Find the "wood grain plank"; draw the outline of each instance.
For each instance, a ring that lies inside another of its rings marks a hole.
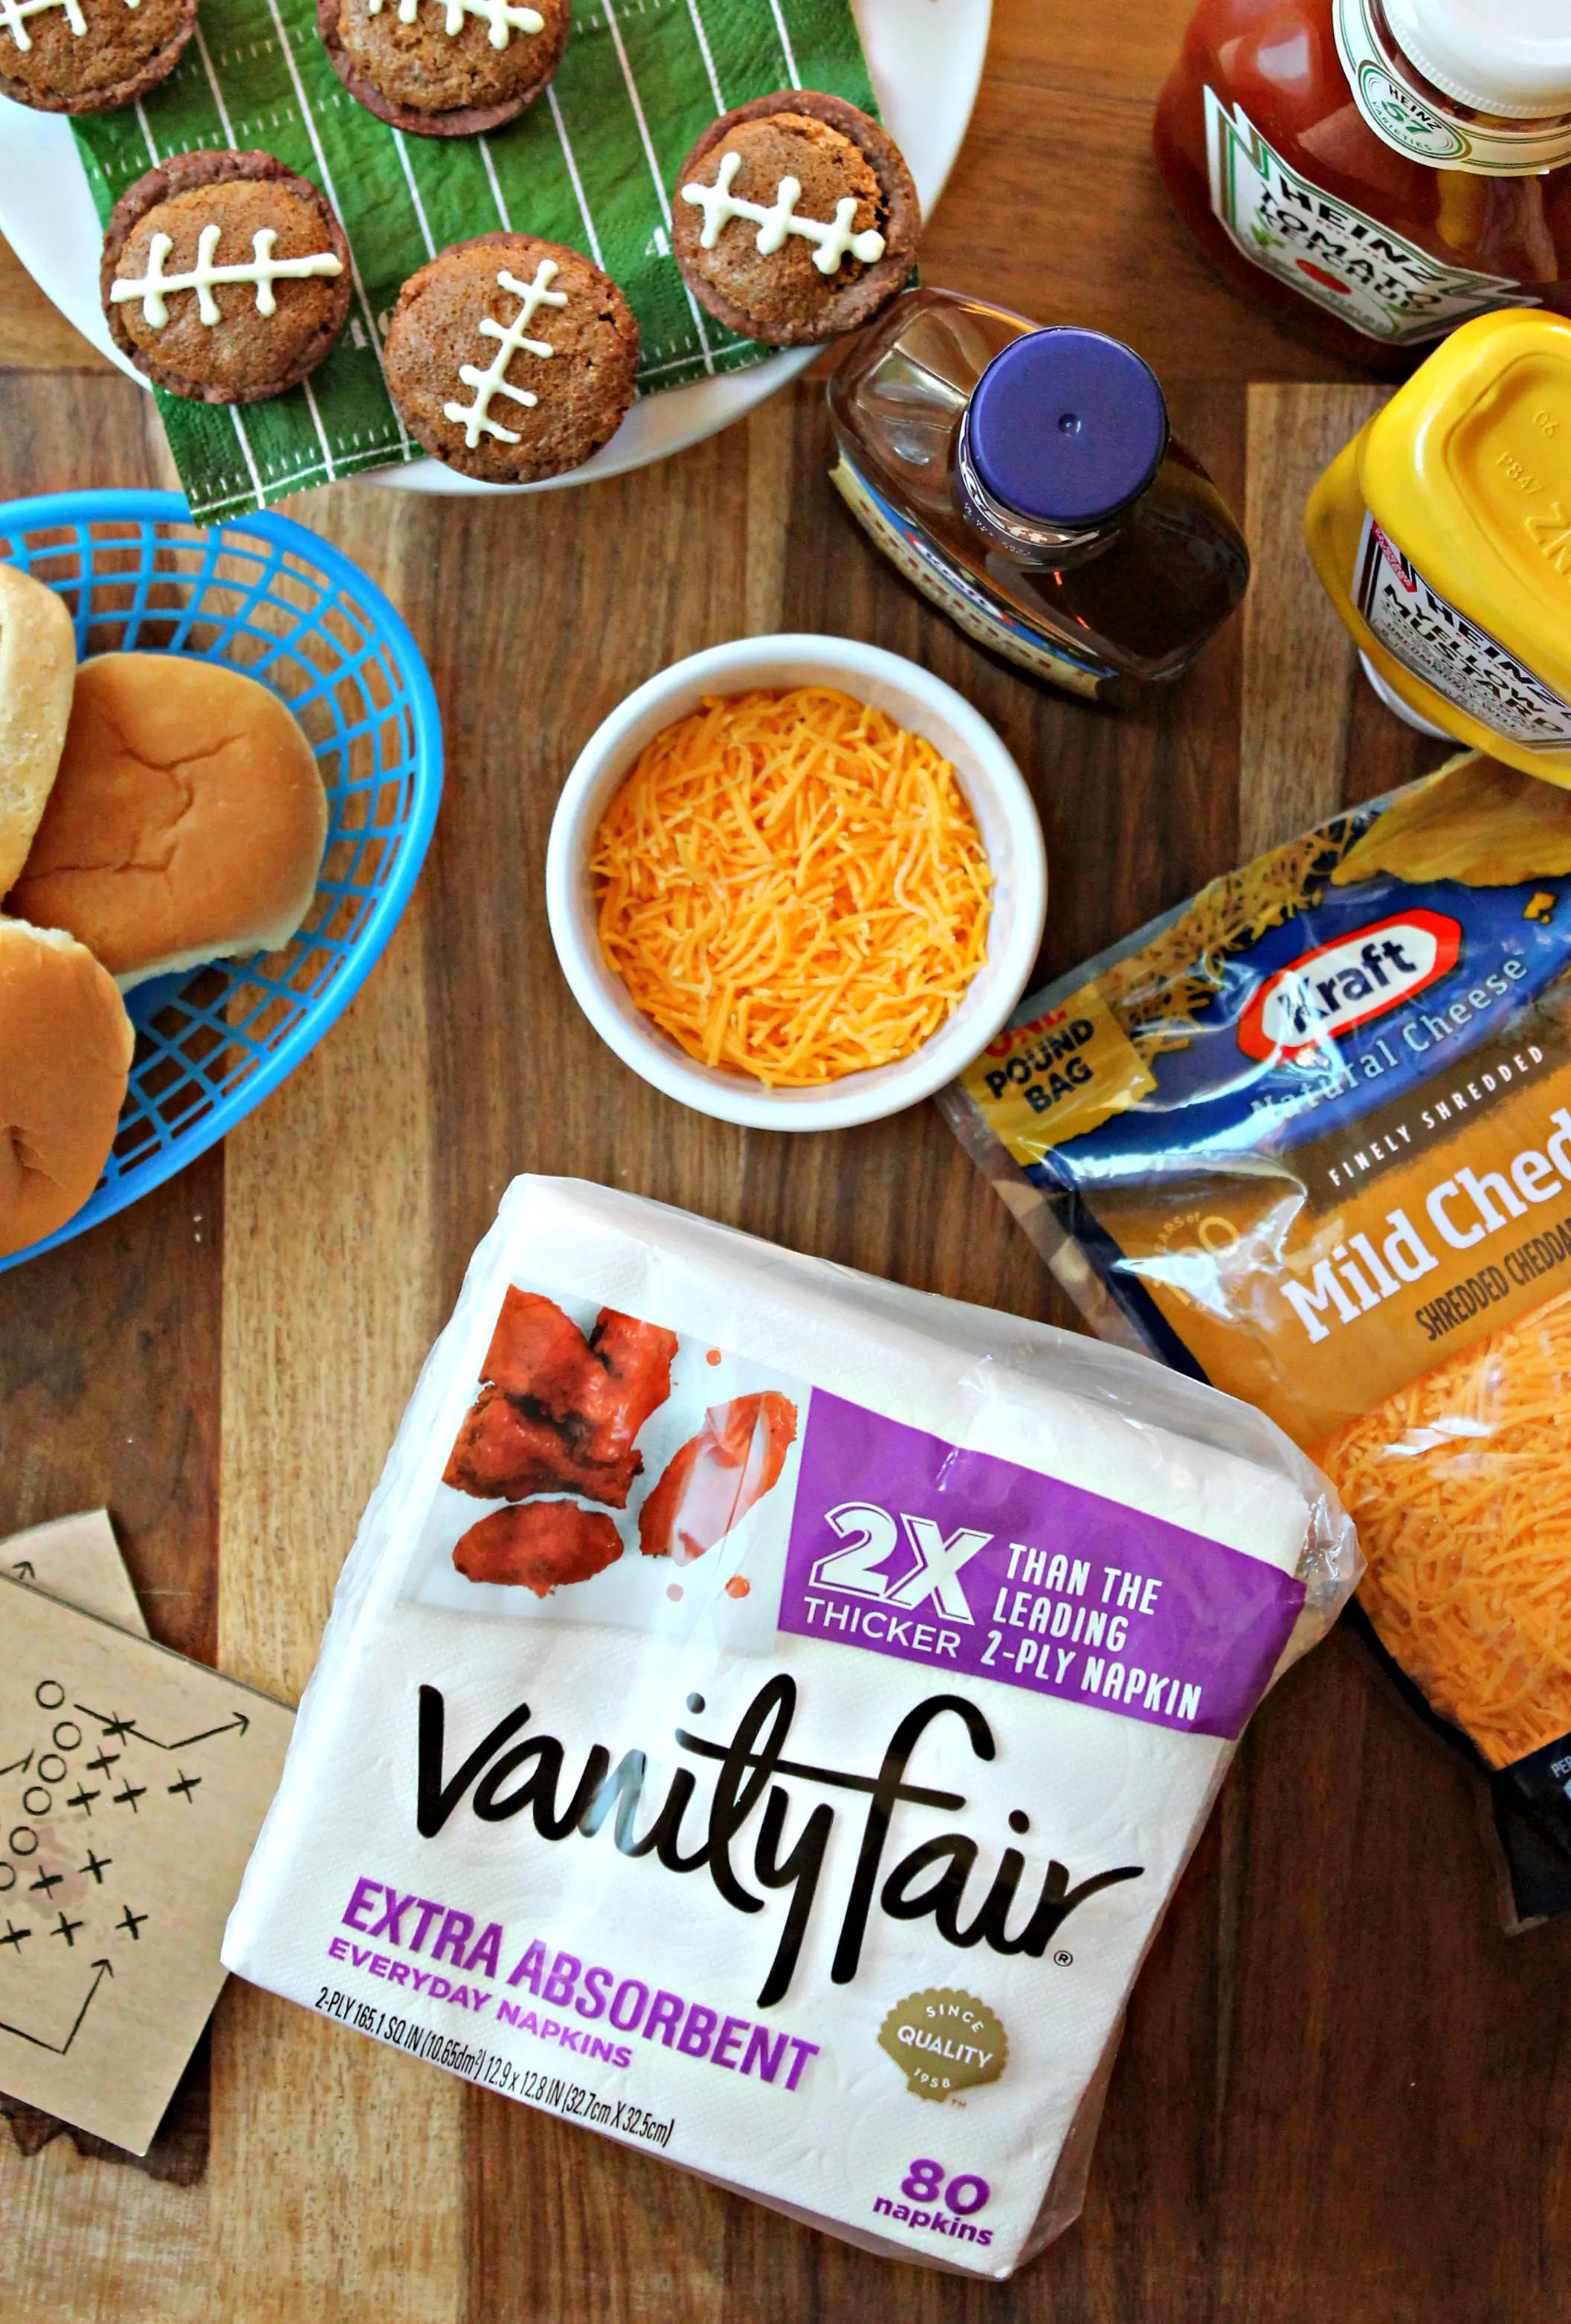
[[[179,2187],[152,2181],[137,2172],[78,2156],[67,2139],[57,2140],[31,2159],[21,2156],[7,2138],[0,2138],[0,2249],[5,2255],[4,2312],[19,2324],[210,2324],[212,2314],[207,2252],[211,2198],[207,2185]]]
[[[747,483],[744,554],[744,620],[740,634],[758,636],[778,631],[784,621],[786,552],[791,521],[792,465],[795,402],[792,397],[774,397],[747,418],[746,463]]]
[[[756,623],[776,623],[788,404],[644,475],[596,487],[592,521],[568,494],[476,509],[433,503],[421,529],[427,548],[411,614],[432,663],[456,764],[491,770],[486,784],[466,787],[441,821],[427,877],[427,908],[444,939],[430,953],[429,1019],[461,1035],[433,1045],[438,1273],[447,1303],[508,1180],[520,1169],[575,1172],[721,1212],[740,1136],[664,1103],[606,1051],[565,991],[540,903],[546,846],[556,795],[579,747],[628,687],[668,661]],[[475,2324],[516,2315],[574,2324],[580,2319],[679,2315],[704,2324],[720,2295],[726,2198],[646,2155],[602,2147],[533,2110],[472,2094],[468,2101],[470,2311]],[[475,607],[490,602],[515,608],[505,687],[473,686]],[[519,2235],[520,2217],[539,2218],[541,2234]]]
[[[222,1574],[219,1658],[234,1677],[294,1701],[311,1672],[338,1572],[437,1323],[428,1273],[431,1231],[422,908],[417,897],[367,985],[327,1038],[298,1065],[276,1094],[230,1134],[225,1245],[221,1544],[235,1539],[235,1563]]]
[[[218,1495],[216,1411],[210,1392],[218,1362],[224,1167],[217,1148],[120,1216],[0,1279],[0,1534],[84,1507],[106,1506],[151,1629],[161,1642],[210,1663],[216,1649],[215,1546]]]
[[[471,2324],[718,2324],[724,2293],[727,2214],[742,2206],[692,2175],[632,2148],[569,2126],[547,2114],[490,2093],[466,2093]]]
[[[1358,664],[1353,642],[1313,573],[1303,540],[1303,511],[1309,489],[1326,466],[1386,399],[1384,391],[1371,387],[1318,388],[1265,384],[1250,389],[1245,522],[1255,571],[1245,609],[1245,657],[1243,695],[1240,846],[1246,858],[1289,839],[1319,823],[1341,804]]]
[[[1107,0],[1098,8],[1044,8],[1038,0],[994,0],[987,66],[988,80],[1016,84],[1050,94],[1089,90],[1149,107],[1174,61],[1194,8],[1194,0]]]
[[[124,1213],[53,1252],[0,1277],[0,1535],[80,1508],[106,1505],[154,1637],[208,1663],[216,1657],[218,1431],[215,1388],[219,1362],[224,1157],[218,1148]],[[0,2243],[23,2315],[180,2319],[204,2313],[206,2191],[157,2182],[120,2163],[80,2158],[64,2138],[25,2159],[0,2127]],[[161,482],[163,455],[146,432],[148,397],[124,380],[41,374],[5,382],[6,491],[19,494],[57,490],[81,480],[84,448],[125,484]],[[195,2066],[183,2103],[187,2144],[206,2144],[206,2057]]]
[[[225,1248],[220,1658],[226,1670],[292,1701],[310,1673],[340,1565],[436,1327],[424,914],[416,901],[367,986],[329,1037],[230,1138]],[[462,2312],[461,2091],[456,2082],[258,1990],[232,1981],[215,2020],[211,2215],[214,2313],[225,2317],[313,2318],[322,2324],[446,2324]],[[418,538],[393,496],[358,494],[310,512],[404,596],[399,545]]]
[[[1094,74],[1051,92],[988,77],[949,186],[923,236],[920,260],[926,281],[984,296],[1043,323],[1076,322],[1110,332],[1137,347],[1166,380],[1342,380],[1358,375],[1353,367],[1263,313],[1211,267],[1172,210],[1150,152],[1150,106],[1107,94]],[[1065,11],[1043,11],[1055,22]]]
[[[484,507],[348,489],[295,504],[391,589],[429,652],[448,728],[450,788],[421,899],[363,996],[310,1062],[207,1165],[51,1262],[0,1279],[0,1524],[105,1496],[126,1529],[156,1628],[265,1685],[292,1691],[308,1670],[335,1573],[417,1369],[507,1178],[526,1167],[600,1176],[924,1287],[1066,1321],[1038,1262],[931,1109],[841,1137],[794,1139],[705,1123],[657,1099],[602,1049],[559,982],[538,896],[555,794],[592,725],[642,676],[699,643],[777,623],[871,637],[956,681],[1011,743],[1041,807],[1052,853],[1047,964],[1063,968],[1314,812],[1418,770],[1429,747],[1382,713],[1326,632],[1318,591],[1290,550],[1308,484],[1357,410],[1318,391],[1255,393],[1249,405],[1214,367],[1211,384],[1174,390],[1175,422],[1250,519],[1258,600],[1179,686],[1124,721],[1036,688],[964,641],[897,580],[831,498],[821,395],[810,387],[659,470],[584,493]],[[0,2151],[0,2217],[21,2314],[63,2319],[394,2319],[839,2324],[896,2299],[916,2324],[1551,2324],[1571,2310],[1569,1924],[1501,1940],[1467,1775],[1383,1692],[1348,1635],[1295,1671],[1256,1720],[1136,1990],[1080,2225],[1003,2289],[894,2269],[611,2144],[457,2084],[248,1989],[231,1987],[216,2028],[215,2158],[206,2189],[169,2190],[53,2146],[30,2163]],[[119,381],[9,379],[0,409],[39,485],[152,475],[146,400]],[[223,1590],[215,1602],[209,1558],[222,1460]]]
[[[1061,1313],[1048,1278],[931,1108],[842,1136],[794,1139],[707,1122],[667,1105],[612,1060],[571,1007],[547,1004],[556,976],[536,898],[554,795],[571,757],[602,711],[608,667],[627,685],[650,667],[657,622],[660,659],[739,630],[738,594],[753,619],[856,634],[906,653],[960,686],[1004,732],[1033,782],[1065,881],[1054,890],[1050,955],[1066,965],[1236,856],[1237,624],[1179,687],[1127,723],[1039,688],[978,651],[906,588],[851,525],[824,482],[831,450],[821,394],[806,388],[777,408],[789,421],[789,534],[780,563],[779,611],[745,584],[759,568],[754,522],[783,497],[776,420],[696,449],[637,485],[639,553],[670,576],[663,600],[619,596],[617,632],[553,694],[554,748],[543,765],[520,752],[510,701],[460,701],[464,761],[503,769],[503,780],[445,821],[433,869],[433,1021],[447,1021],[464,996],[481,1058],[441,1057],[439,1198],[450,1289],[508,1176],[519,1167],[574,1167],[897,1279],[1028,1313]],[[561,2319],[650,2313],[777,2319],[859,2314],[889,2282],[887,2265],[521,2108],[471,2097],[473,2314]],[[490,521],[465,532],[468,589],[494,596],[508,557],[570,628],[598,597],[604,561],[623,553],[629,520],[612,509],[603,530],[563,530],[547,503],[506,530]],[[1179,424],[1236,498],[1243,484],[1244,398],[1224,387],[1180,398]],[[465,616],[438,540],[419,623],[445,695],[462,684]],[[901,2300],[923,2318],[968,2317],[999,2293],[902,2270]],[[521,632],[511,679],[519,697],[538,700],[556,645]],[[1166,2136],[1153,2126],[1141,2137],[1141,2168]],[[726,504],[747,510],[747,538],[724,524]],[[697,568],[681,547],[692,532],[710,545]],[[522,2237],[513,2224],[527,2212],[541,2232]],[[1039,2312],[1023,2287],[1020,2314]]]
[[[75,328],[32,280],[9,245],[0,239],[0,370],[80,371],[115,375],[115,367]]]
[[[1557,2130],[1567,2069],[1561,2053],[1571,1928],[1562,1921],[1510,1944],[1494,1925],[1492,1860],[1478,1838],[1475,1777],[1401,1705],[1352,1631],[1343,1630],[1282,1686],[1258,1716],[1221,1803],[1219,1842],[1236,1868],[1221,1962],[1229,2000],[1216,2057],[1219,2112],[1210,2227],[1219,2312],[1290,2324],[1318,2312],[1410,2324],[1437,2315],[1557,2317],[1571,2296],[1571,2236],[1557,2200],[1565,2148]],[[1260,564],[1246,621],[1242,815],[1251,848],[1290,836],[1346,803],[1373,797],[1438,764],[1452,746],[1421,737],[1381,707],[1301,549],[1301,507],[1321,467],[1384,398],[1372,390],[1263,386],[1249,392],[1249,530]],[[1250,2233],[1272,2186],[1282,2207],[1280,2234]],[[1546,2038],[1543,2071],[1517,2077],[1527,2047]]]
[[[1314,2312],[1415,2324],[1435,2317],[1557,2319],[1571,2298],[1571,2238],[1563,2205],[1566,1992],[1571,1932],[1562,1921],[1512,1943],[1497,1928],[1489,1866],[1475,1827],[1472,1776],[1373,1674],[1356,1637],[1345,1631],[1285,1684],[1259,1721],[1248,1809],[1248,1876],[1237,1955],[1232,2113],[1218,2191],[1220,2310],[1289,2324]],[[1269,2189],[1279,2206],[1279,2232],[1260,2231]],[[1272,2071],[1262,2071],[1262,2043],[1271,2045]]]
[[[1245,609],[1240,848],[1245,858],[1306,832],[1345,803],[1371,798],[1440,764],[1455,746],[1424,737],[1386,711],[1362,676],[1355,648],[1313,571],[1303,540],[1303,510],[1322,470],[1385,401],[1389,391],[1368,386],[1317,387],[1264,384],[1249,389],[1246,527],[1256,569]]]

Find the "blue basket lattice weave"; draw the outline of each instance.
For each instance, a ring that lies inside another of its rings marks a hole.
[[[268,512],[209,528],[197,526],[179,495],[147,491],[89,491],[0,504],[0,558],[28,570],[63,596],[74,616],[78,657],[117,650],[167,651],[224,662],[264,683],[288,704],[313,744],[329,801],[329,835],[312,908],[299,935],[284,951],[174,973],[137,986],[126,998],[137,1038],[127,1096],[106,1171],[89,1202],[52,1236],[0,1262],[3,1270],[115,1213],[204,1152],[268,1093],[322,1037],[364,981],[406,905],[430,838],[442,787],[442,738],[434,692],[418,646],[390,603],[345,555],[298,523]]]

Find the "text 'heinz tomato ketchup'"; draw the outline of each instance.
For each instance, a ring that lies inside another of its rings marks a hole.
[[[1155,154],[1175,206],[1208,254],[1252,296],[1347,357],[1392,370],[1458,322],[1505,305],[1571,305],[1571,10],[1558,0],[1202,0],[1156,110]]]

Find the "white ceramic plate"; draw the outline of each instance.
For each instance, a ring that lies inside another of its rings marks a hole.
[[[979,85],[989,25],[991,0],[852,0],[881,114],[912,170],[924,216],[932,212],[959,152]],[[29,272],[78,330],[130,376],[150,386],[110,339],[98,299],[99,226],[69,124],[64,116],[33,112],[0,97],[0,230]],[[639,399],[612,441],[585,465],[562,476],[523,486],[499,486],[467,478],[429,458],[373,473],[364,480],[401,489],[444,493],[540,492],[614,475],[667,456],[730,424],[797,374],[813,358],[813,349],[785,351],[748,370]]]

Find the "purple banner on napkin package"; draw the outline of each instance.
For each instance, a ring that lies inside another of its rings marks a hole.
[[[1304,1583],[1276,1567],[1173,1524],[992,1455],[968,1451],[814,1388],[809,1402],[779,1619],[781,1628],[927,1665],[938,1674],[984,1676],[1162,1726],[1230,1738],[1239,1734],[1265,1687],[1304,1600]]]

